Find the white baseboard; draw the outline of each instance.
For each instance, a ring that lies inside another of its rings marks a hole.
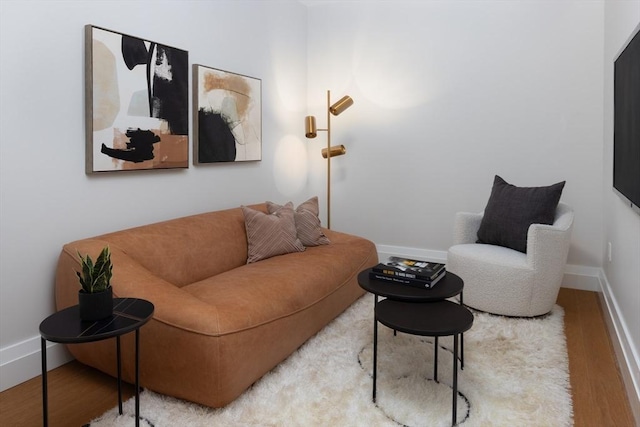
[[[391,256],[399,256],[408,258],[424,260],[433,262],[446,263],[447,255],[447,251],[439,251],[415,248],[386,245],[376,245],[379,259],[384,260]]]
[[[601,290],[599,276],[600,268],[573,265],[567,265],[561,286],[567,288],[600,292]],[[391,256],[400,256],[409,258],[425,260],[433,262],[446,263],[447,257],[447,252],[415,248],[411,248],[387,245],[377,245],[378,256],[381,261]]]
[[[0,391],[4,391],[21,383],[40,375],[42,371],[41,358],[41,342],[40,335],[16,344],[0,349]],[[47,342],[47,371],[56,368],[74,359],[63,345]]]
[[[574,265],[573,265],[566,265],[561,287],[573,289],[601,292],[601,287],[599,277],[601,270],[600,268]]]
[[[634,345],[625,320],[619,315],[620,311],[617,301],[612,291],[609,283],[603,270],[600,270],[599,278],[601,289],[601,299],[603,303],[604,314],[614,350],[623,379],[632,412],[637,424],[640,425],[640,358]]]

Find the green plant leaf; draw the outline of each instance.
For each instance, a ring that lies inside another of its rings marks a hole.
[[[101,252],[97,259],[95,265],[88,254],[84,257],[78,252],[82,267],[82,272],[76,272],[81,286],[84,291],[91,293],[103,291],[110,287],[110,282],[112,275],[112,266],[110,258],[110,251],[107,245]]]

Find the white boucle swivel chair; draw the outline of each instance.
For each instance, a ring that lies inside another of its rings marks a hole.
[[[500,315],[532,317],[549,313],[555,304],[563,276],[570,244],[574,214],[572,208],[563,203],[558,203],[553,225],[533,224],[528,228],[526,253],[500,246],[476,243],[478,230],[484,213],[472,213],[460,212],[456,214],[454,229],[454,245],[448,251],[447,270],[459,276],[464,280],[463,301],[465,305],[483,311]]]

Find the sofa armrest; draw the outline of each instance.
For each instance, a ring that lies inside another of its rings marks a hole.
[[[483,213],[458,212],[455,216],[454,221],[453,245],[461,244],[476,243],[477,239],[477,233],[483,217]]]
[[[114,298],[139,298],[147,300],[153,303],[155,308],[153,319],[171,326],[201,334],[210,335],[218,335],[218,314],[216,308],[198,299],[174,285],[156,276],[118,248],[105,241],[96,239],[87,239],[67,244],[63,247],[58,261],[55,290],[56,308],[60,310],[78,303],[78,292],[80,288],[75,272],[81,268],[78,256],[78,250],[82,255],[88,254],[94,259],[104,246],[110,245],[113,274],[111,281]],[[176,307],[189,307],[178,311]]]

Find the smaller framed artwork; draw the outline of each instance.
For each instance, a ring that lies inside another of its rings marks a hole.
[[[137,170],[188,168],[189,130],[189,99],[189,78],[188,51],[90,25],[85,25],[85,81],[86,173]]]
[[[194,161],[195,165],[224,162],[260,161],[262,156],[261,80],[256,78],[204,66],[197,64],[193,64],[193,79]]]

